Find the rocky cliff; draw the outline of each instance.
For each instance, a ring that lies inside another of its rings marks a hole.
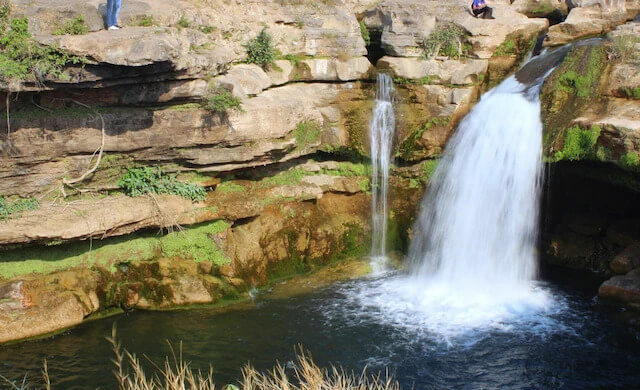
[[[75,325],[91,314],[117,307],[150,309],[195,303],[218,303],[242,298],[251,287],[366,252],[369,229],[368,128],[375,91],[375,72],[390,72],[397,87],[396,165],[392,178],[390,247],[401,251],[409,238],[411,222],[423,190],[451,131],[481,93],[514,72],[536,43],[550,46],[615,28],[637,13],[637,3],[610,10],[594,3],[577,7],[555,2],[495,1],[495,21],[472,18],[466,1],[364,0],[293,1],[151,0],[125,1],[120,16],[121,31],[104,31],[104,1],[9,1],[2,3],[4,34],[43,54],[31,62],[6,54],[8,63],[25,65],[2,77],[0,149],[0,342],[29,337]],[[250,53],[253,43],[269,48],[265,62]],[[624,73],[625,61],[613,67]],[[610,97],[617,99],[624,84]]]

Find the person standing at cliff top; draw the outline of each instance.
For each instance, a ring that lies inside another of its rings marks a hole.
[[[121,6],[121,0],[107,0],[106,12],[107,20],[107,30],[117,30],[121,28],[118,24],[118,17]]]
[[[492,15],[492,8],[487,5],[485,0],[473,0],[472,7],[471,5],[473,15],[476,17],[480,17],[484,19],[496,19]]]

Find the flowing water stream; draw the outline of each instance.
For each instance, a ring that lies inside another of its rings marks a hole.
[[[372,162],[372,237],[371,262],[374,273],[382,272],[386,265],[386,237],[388,214],[387,202],[388,182],[393,138],[395,127],[395,119],[393,106],[394,90],[393,81],[389,75],[380,72],[377,77],[376,101],[370,125],[370,151]]]

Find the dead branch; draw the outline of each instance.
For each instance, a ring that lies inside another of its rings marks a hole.
[[[64,178],[63,177],[61,189],[62,194],[66,199],[66,193],[64,189],[65,186],[68,186],[72,188],[78,189],[72,185],[83,181],[90,175],[96,171],[101,161],[103,154],[105,143],[105,122],[103,117],[100,112],[91,107],[87,105],[72,99],[73,102],[79,105],[89,109],[93,109],[96,114],[100,117],[101,123],[101,143],[100,148],[95,151],[94,156],[97,151],[98,155],[96,162],[94,166],[79,177],[71,180]]]

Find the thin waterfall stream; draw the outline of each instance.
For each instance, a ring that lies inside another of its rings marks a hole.
[[[381,73],[377,75],[376,101],[370,126],[370,151],[372,163],[372,235],[371,264],[375,274],[385,269],[387,260],[386,239],[388,212],[387,200],[388,194],[388,183],[392,145],[395,127],[395,120],[393,102],[395,92],[392,79],[389,75]]]

